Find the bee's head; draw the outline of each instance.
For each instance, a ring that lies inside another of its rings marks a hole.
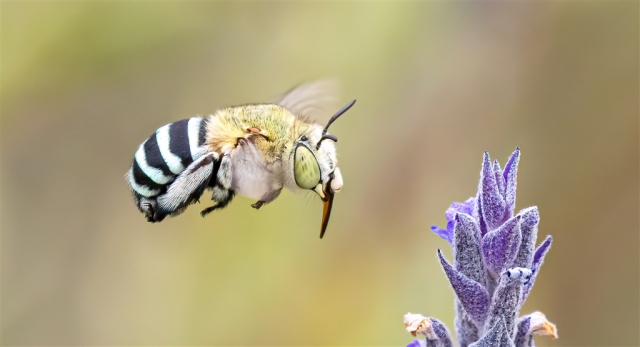
[[[334,196],[334,192],[339,192],[342,188],[343,182],[340,170],[337,166],[337,158],[335,144],[338,140],[336,136],[327,133],[329,126],[341,115],[354,105],[354,100],[333,115],[324,128],[318,125],[313,125],[303,134],[296,139],[293,149],[293,174],[296,185],[302,189],[312,190],[317,193],[324,202],[322,224],[320,237],[322,238],[328,224],[329,219]]]

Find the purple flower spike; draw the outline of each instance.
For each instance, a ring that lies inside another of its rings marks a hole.
[[[518,252],[522,238],[520,228],[520,215],[510,219],[498,228],[488,233],[483,238],[482,243],[482,247],[486,268],[495,275],[500,273],[507,268],[511,266]]]
[[[508,217],[512,217],[515,210],[516,195],[517,181],[517,170],[520,158],[520,151],[517,147],[510,157],[505,167],[503,175],[506,185],[505,193],[504,195],[507,209]]]
[[[499,189],[490,159],[489,154],[485,152],[483,161],[483,165],[479,187],[480,209],[481,214],[484,221],[486,223],[487,231],[490,231],[500,226],[505,220],[505,211],[506,206],[504,198],[500,193]]]
[[[489,154],[485,152],[482,165],[481,175],[476,194],[463,203],[453,202],[444,214],[448,222],[445,230],[436,226],[430,227],[434,232],[451,244],[453,255],[453,265],[448,262],[439,249],[437,254],[442,267],[456,294],[454,303],[455,315],[455,332],[460,347],[533,347],[533,334],[557,338],[556,326],[547,320],[539,311],[518,319],[520,310],[533,286],[552,241],[550,235],[535,249],[540,218],[538,207],[534,206],[522,210],[514,216],[516,199],[517,173],[521,152],[517,147],[502,170],[498,161],[490,161]],[[405,317],[405,326],[412,335],[419,333],[426,337],[425,341],[414,341],[409,347],[451,347],[451,340],[445,326],[435,319],[408,313]]]
[[[466,311],[475,321],[480,322],[484,321],[489,307],[489,295],[485,287],[477,282],[470,279],[466,276],[453,268],[444,258],[440,250],[438,250],[438,256],[442,266],[460,302]]]

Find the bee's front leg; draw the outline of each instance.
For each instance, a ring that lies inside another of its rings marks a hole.
[[[268,203],[276,199],[279,195],[282,189],[283,188],[279,188],[279,189],[266,193],[260,200],[250,206],[256,209],[260,209],[263,205]]]

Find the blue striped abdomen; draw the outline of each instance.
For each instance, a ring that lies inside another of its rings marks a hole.
[[[133,191],[140,196],[151,198],[159,195],[165,192],[169,184],[190,164],[206,152],[204,147],[206,122],[202,117],[194,117],[182,120],[162,126],[144,142],[139,147],[135,154],[132,166],[129,172],[129,183]]]

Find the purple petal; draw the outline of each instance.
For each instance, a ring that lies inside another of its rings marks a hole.
[[[460,213],[455,216],[453,249],[453,253],[455,268],[463,274],[484,286],[487,279],[486,271],[483,265],[482,252],[480,244],[480,232],[479,227],[475,220],[469,214]]]
[[[506,209],[505,201],[500,193],[489,157],[489,153],[485,152],[483,160],[479,190],[481,213],[486,224],[487,230],[491,231],[499,226],[504,222]]]
[[[503,174],[503,172],[498,161],[494,159],[493,165],[493,169],[496,181],[500,194],[504,197],[505,193],[505,180]]]
[[[413,341],[406,346],[408,347],[426,347],[426,341],[424,340],[418,339],[414,339],[414,341]]]
[[[518,214],[521,218],[520,228],[522,237],[519,250],[515,260],[512,266],[515,267],[532,268],[532,264],[536,240],[537,238],[537,229],[540,218],[539,215],[538,208],[534,206],[523,210]]]
[[[454,219],[457,213],[462,213],[471,214],[472,209],[475,198],[471,197],[464,202],[453,202],[450,206],[445,212],[445,216],[449,222]]]
[[[470,279],[466,276],[453,268],[444,258],[440,250],[438,250],[438,256],[442,266],[457,296],[465,310],[475,321],[480,322],[484,321],[488,310],[489,300],[489,295],[485,287],[477,282]]]
[[[550,248],[552,241],[552,236],[547,236],[540,246],[537,248],[533,258],[531,269],[533,273],[529,281],[523,288],[522,302],[521,304],[525,302],[535,282],[541,266],[547,253]]]
[[[434,225],[430,227],[432,231],[443,239],[451,244],[453,240],[453,236],[452,233],[447,230],[440,228],[435,225]]]
[[[517,179],[517,171],[518,165],[520,158],[520,151],[517,147],[510,157],[505,167],[503,175],[506,185],[505,192],[504,196],[508,215],[508,217],[512,217],[515,210],[516,197]]]
[[[464,202],[453,202],[450,206],[445,212],[445,216],[447,220],[447,226],[446,230],[442,229],[435,225],[431,226],[431,230],[445,240],[451,244],[453,240],[453,231],[455,222],[454,220],[456,213],[464,213],[471,214],[475,201],[475,197],[471,197]]]
[[[510,219],[497,229],[490,232],[485,235],[482,240],[482,247],[485,264],[490,271],[495,275],[499,274],[505,269],[511,266],[517,254],[522,238],[520,230],[520,215]]]

